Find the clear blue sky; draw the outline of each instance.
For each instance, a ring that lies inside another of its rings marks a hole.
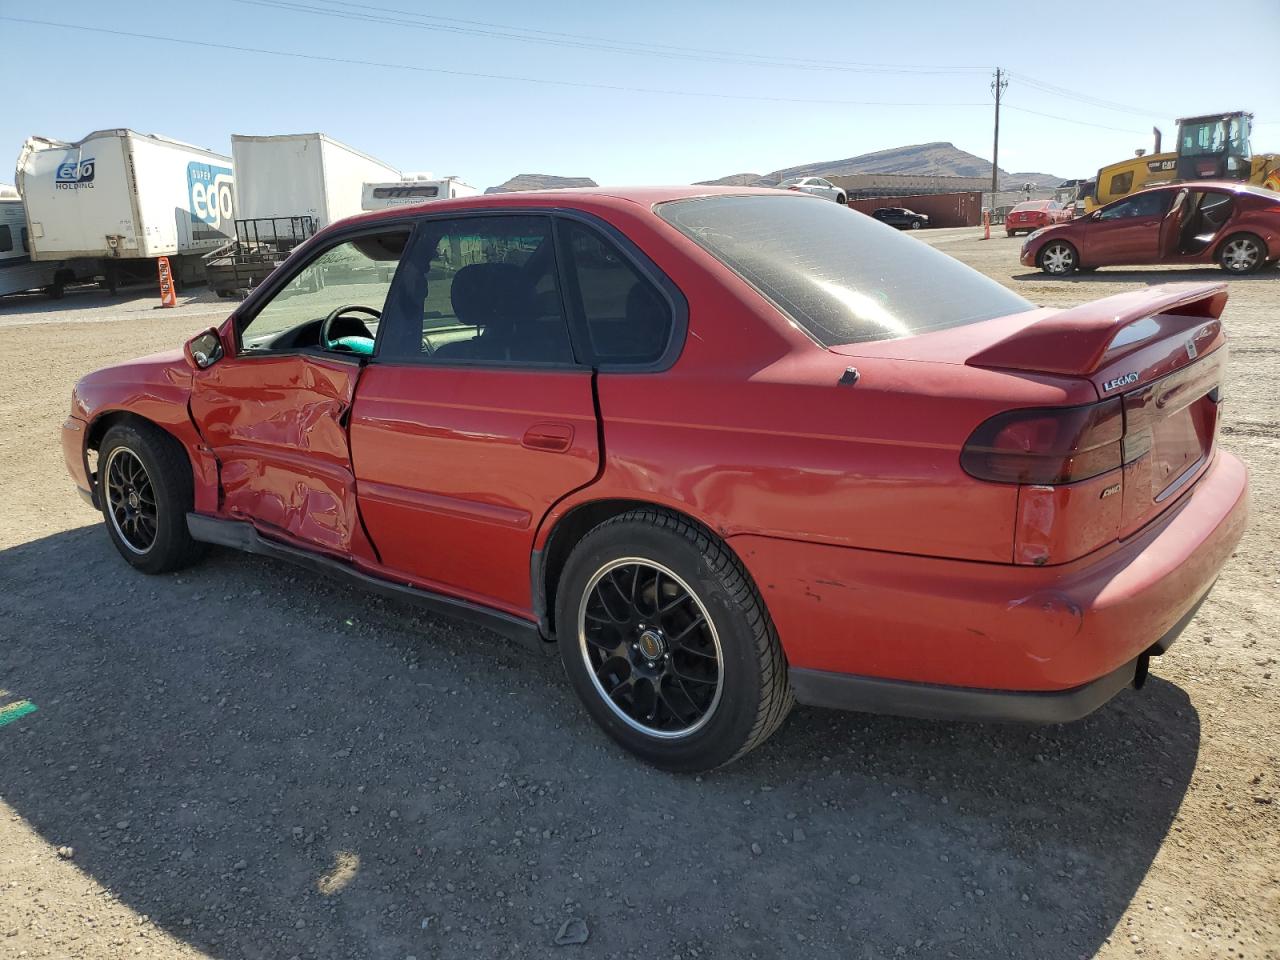
[[[523,172],[591,176],[603,183],[681,183],[739,172],[757,172],[913,143],[944,140],[989,159],[991,148],[990,72],[998,65],[1012,71],[1002,123],[1001,168],[1081,176],[1150,144],[1153,122],[1170,134],[1175,116],[1239,107],[1257,112],[1254,150],[1280,152],[1280,0],[1235,0],[1229,4],[1165,0],[1152,6],[1081,0],[1065,6],[1019,2],[673,2],[532,3],[488,0],[451,4],[393,0],[238,0],[193,4],[174,3],[0,0],[0,15],[236,46],[455,71],[436,73],[317,61],[0,21],[5,83],[0,118],[0,157],[15,158],[25,137],[34,133],[73,141],[96,128],[127,127],[171,136],[228,153],[230,135],[322,131],[403,169],[457,174],[480,188]],[[481,78],[460,72],[688,93],[696,96]],[[443,30],[317,14],[316,9],[448,27]],[[1121,111],[1054,94],[1036,82],[1125,107]],[[795,69],[761,61],[838,62],[843,68]],[[855,71],[849,64],[911,65],[906,72]],[[892,101],[926,106],[869,106],[819,101]],[[1117,129],[1080,125],[1021,111],[1036,111]],[[725,52],[702,55],[667,46]]]

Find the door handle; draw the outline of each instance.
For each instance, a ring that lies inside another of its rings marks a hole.
[[[568,424],[552,422],[542,422],[531,426],[524,434],[522,444],[527,448],[552,452],[564,452],[569,450],[574,436],[574,428]]]

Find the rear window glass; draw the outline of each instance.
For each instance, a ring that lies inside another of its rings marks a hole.
[[[667,202],[656,208],[659,215],[746,280],[824,346],[900,338],[953,327],[1032,309],[1032,304],[988,278],[922,242],[844,206],[798,196],[719,196]]]
[[[1014,207],[1012,212],[1017,212],[1048,209],[1050,205],[1044,201],[1033,201],[1018,204]]]

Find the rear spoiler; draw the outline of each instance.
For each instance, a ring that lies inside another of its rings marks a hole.
[[[966,365],[1078,376],[1087,376],[1118,356],[1115,352],[1108,354],[1116,335],[1125,327],[1152,317],[1169,316],[1216,320],[1220,317],[1227,299],[1226,283],[1167,284],[1116,295],[1060,311],[1021,330],[968,358]],[[1141,347],[1141,340],[1127,345],[1133,349]]]

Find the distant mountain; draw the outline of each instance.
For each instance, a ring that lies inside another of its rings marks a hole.
[[[568,177],[539,174],[521,174],[513,177],[501,185],[488,187],[484,194],[497,194],[509,192],[599,186],[593,179],[582,177]]]
[[[695,185],[726,186],[732,186],[736,187],[751,186],[772,185],[778,181],[766,182],[766,178],[759,174],[753,173],[741,173],[727,176],[718,179],[706,181],[700,181]]]
[[[867,173],[904,174],[939,176],[990,177],[991,162],[962,150],[947,142],[933,142],[887,149],[840,160],[816,162],[780,169],[767,174],[736,174],[713,181],[702,181],[700,185],[773,186],[785,178],[800,176],[837,176]],[[1018,189],[1028,181],[1041,188],[1056,186],[1063,178],[1043,173],[1009,173],[1000,170],[1000,186],[1005,189]]]

